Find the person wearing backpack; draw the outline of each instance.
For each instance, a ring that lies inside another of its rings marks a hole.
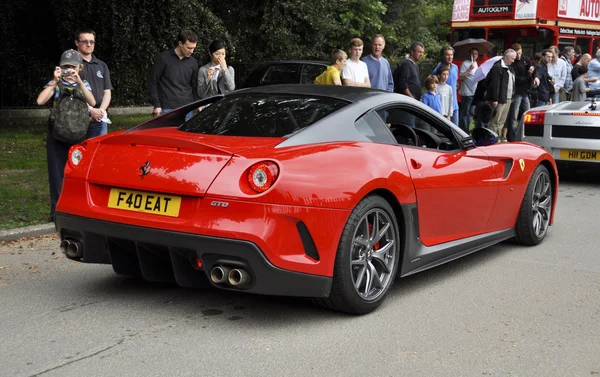
[[[51,207],[49,221],[53,222],[56,205],[60,194],[69,148],[73,145],[85,140],[90,122],[89,108],[93,107],[96,103],[89,84],[81,79],[79,73],[83,67],[80,54],[76,51],[71,49],[64,52],[61,57],[60,66],[56,67],[53,73],[53,78],[44,88],[37,98],[38,105],[44,105],[53,97],[53,106],[49,120],[49,132],[46,139],[48,172],[49,180]]]

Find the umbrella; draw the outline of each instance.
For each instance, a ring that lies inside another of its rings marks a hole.
[[[473,82],[478,82],[485,78],[491,69],[494,63],[498,61],[498,60],[502,58],[502,56],[496,56],[487,60],[479,66],[474,74],[473,78]]]
[[[490,42],[484,39],[469,38],[458,42],[453,45],[454,50],[454,55],[456,58],[463,59],[469,58],[471,49],[476,48],[480,54],[484,54],[490,52],[495,46]]]

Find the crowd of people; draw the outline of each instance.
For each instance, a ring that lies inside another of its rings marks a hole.
[[[385,38],[378,34],[371,38],[371,54],[362,57],[363,41],[357,38],[351,40],[349,46],[350,59],[343,50],[335,49],[331,55],[331,64],[314,82],[318,84],[364,86],[406,95],[422,102],[468,133],[472,127],[487,127],[497,134],[502,143],[514,137],[514,131],[520,114],[531,108],[556,103],[567,100],[584,101],[589,90],[600,89],[600,49],[594,61],[589,54],[582,54],[578,47],[566,46],[561,53],[555,45],[536,54],[533,61],[529,57],[523,56],[522,46],[516,42],[493,64],[489,72],[477,76],[479,52],[477,48],[469,50],[469,58],[465,59],[459,67],[454,63],[454,49],[448,45],[440,51],[440,61],[426,79],[424,94],[421,88],[419,62],[426,51],[422,42],[414,42],[407,57],[393,72],[388,61],[382,54],[385,47]],[[457,88],[460,79],[460,89]]]
[[[497,133],[504,142],[510,137],[520,113],[533,106],[541,106],[566,100],[580,101],[586,99],[586,91],[600,89],[600,49],[595,60],[568,45],[560,54],[556,45],[537,53],[533,61],[522,55],[522,48],[518,43],[506,50],[483,79],[477,77],[479,51],[474,47],[459,68],[454,62],[454,49],[448,45],[440,51],[440,61],[425,81],[426,90],[422,94],[419,63],[426,51],[422,42],[414,42],[406,59],[392,71],[389,61],[382,55],[385,48],[385,37],[378,33],[370,39],[371,52],[363,57],[364,42],[356,37],[349,42],[348,53],[338,48],[331,53],[331,65],[315,79],[316,84],[369,87],[405,95],[422,102],[468,133],[474,120],[474,127],[488,127]],[[54,221],[54,213],[61,189],[69,147],[85,139],[106,134],[109,121],[107,114],[113,88],[107,65],[95,56],[96,34],[92,29],[80,29],[75,34],[74,43],[77,49],[71,49],[64,52],[49,81],[38,96],[37,103],[42,106],[52,99],[53,106],[46,143],[51,202],[50,221]],[[221,41],[215,39],[208,47],[208,63],[201,66],[192,55],[197,46],[197,35],[189,30],[182,30],[177,37],[177,46],[158,55],[148,78],[149,95],[154,117],[166,113],[196,100],[230,92],[235,89],[235,71],[226,61],[226,45]]]

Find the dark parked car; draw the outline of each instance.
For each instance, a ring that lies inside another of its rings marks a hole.
[[[276,84],[312,84],[317,76],[321,74],[326,68],[328,64],[322,61],[291,60],[289,61],[274,61],[262,63],[253,68],[241,87],[244,88]]]

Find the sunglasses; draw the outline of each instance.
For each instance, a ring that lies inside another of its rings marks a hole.
[[[77,42],[84,44],[94,45],[95,43],[95,41],[93,40],[80,40]]]

